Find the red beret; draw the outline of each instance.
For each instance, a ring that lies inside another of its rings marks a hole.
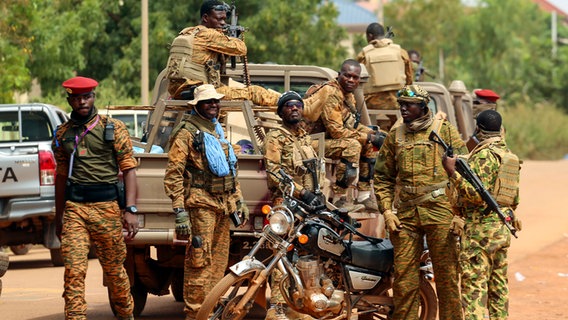
[[[71,78],[63,82],[62,85],[66,90],[69,95],[82,94],[88,93],[93,91],[98,85],[97,81],[93,79],[79,76]]]
[[[478,98],[486,100],[490,102],[495,103],[500,97],[498,94],[491,90],[487,89],[481,89],[479,90],[475,90],[474,92]]]

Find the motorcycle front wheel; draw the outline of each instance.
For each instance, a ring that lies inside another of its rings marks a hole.
[[[251,287],[254,279],[257,277],[261,270],[251,270],[245,274],[238,276],[232,273],[227,274],[212,290],[206,297],[197,314],[196,320],[212,320],[216,319],[223,320],[243,320],[253,307],[257,293],[253,294],[252,298],[246,302],[243,308],[238,311],[236,307],[243,297],[245,293],[252,289]]]

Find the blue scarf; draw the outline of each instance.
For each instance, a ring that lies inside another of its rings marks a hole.
[[[215,117],[211,120],[215,125],[215,130],[220,139],[218,139],[210,133],[204,132],[204,143],[206,152],[206,156],[208,161],[210,170],[216,175],[220,177],[227,176],[230,172],[234,177],[236,174],[235,169],[235,165],[237,161],[232,145],[225,138],[224,132],[221,125]],[[227,160],[221,144],[221,142],[228,145],[228,149],[229,159]]]

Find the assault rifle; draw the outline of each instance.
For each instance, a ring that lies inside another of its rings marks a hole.
[[[395,37],[395,35],[393,31],[392,32],[393,27],[391,26],[387,26],[386,35],[385,33],[385,38],[387,38],[391,39]]]
[[[458,157],[456,161],[456,171],[472,185],[487,205],[486,214],[492,211],[496,212],[503,223],[515,238],[518,238],[516,234],[516,229],[511,224],[511,218],[514,218],[513,213],[510,209],[505,215],[499,205],[484,186],[480,179],[472,170],[464,159]],[[449,157],[453,157],[453,150],[452,146],[448,146],[442,138],[433,129],[429,136],[429,140],[439,144],[443,147],[445,154]]]
[[[228,15],[230,10],[230,19],[231,23],[224,27],[224,32],[230,37],[237,38],[246,31],[246,28],[238,25],[238,16],[235,1],[232,1],[232,5],[225,4],[225,6],[228,10],[227,11]],[[236,66],[236,57],[233,56],[230,58],[231,62],[231,67],[233,70]]]

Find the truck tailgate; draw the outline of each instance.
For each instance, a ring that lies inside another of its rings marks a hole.
[[[29,146],[0,146],[0,197],[9,196],[15,196],[24,195],[31,196],[40,194],[39,168],[38,149],[37,145],[31,145]]]

